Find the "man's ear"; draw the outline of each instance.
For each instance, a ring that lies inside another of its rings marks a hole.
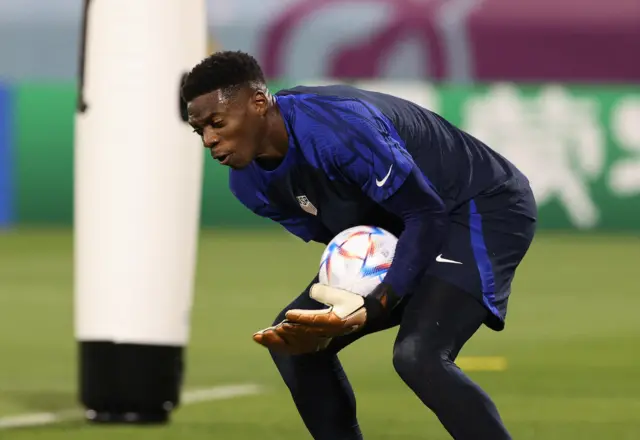
[[[262,90],[256,90],[253,94],[251,103],[252,107],[256,113],[260,116],[266,116],[268,108],[268,97],[266,93]]]

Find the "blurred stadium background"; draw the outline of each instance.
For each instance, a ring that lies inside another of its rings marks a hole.
[[[506,331],[498,335],[485,330],[463,351],[460,363],[494,397],[516,439],[640,439],[640,286],[637,275],[640,264],[640,6],[638,0],[583,1],[520,0],[238,0],[227,2],[208,0],[209,49],[243,49],[261,61],[274,90],[289,85],[344,81],[402,96],[431,108],[507,155],[530,176],[540,207],[540,232],[516,279]],[[266,352],[251,341],[252,332],[269,324],[275,315],[310,280],[322,248],[289,238],[281,229],[246,212],[227,190],[225,169],[206,160],[197,277],[185,390],[197,390],[168,427],[143,429],[90,427],[75,420],[77,367],[72,316],[73,120],[82,2],[78,0],[0,0],[0,439],[100,439],[110,437],[133,439],[299,439],[308,436]],[[446,433],[395,375],[390,361],[394,330],[367,338],[344,351],[341,358],[357,392],[361,422],[367,439],[447,439]],[[208,392],[213,386],[241,386]]]

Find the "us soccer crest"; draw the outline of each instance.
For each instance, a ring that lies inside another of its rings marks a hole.
[[[300,195],[302,196],[297,196],[297,199],[302,209],[308,213],[313,215],[317,215],[317,209],[309,200],[306,195]]]

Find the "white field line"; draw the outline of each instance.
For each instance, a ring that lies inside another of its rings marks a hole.
[[[79,410],[73,409],[56,412],[48,412],[21,414],[5,417],[0,417],[0,430],[18,428],[32,427],[52,424],[81,419],[84,414]],[[263,391],[260,386],[253,384],[243,384],[239,385],[228,385],[194,390],[185,392],[181,399],[181,405],[188,405],[197,403],[228,399],[243,396],[259,394]]]

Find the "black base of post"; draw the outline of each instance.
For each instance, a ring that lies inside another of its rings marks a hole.
[[[79,358],[80,364],[79,372],[80,400],[86,410],[85,415],[87,420],[92,423],[133,424],[160,424],[169,422],[171,412],[178,406],[184,369],[183,358],[184,347],[130,344],[118,344],[106,341],[80,341],[79,346],[80,354]]]

